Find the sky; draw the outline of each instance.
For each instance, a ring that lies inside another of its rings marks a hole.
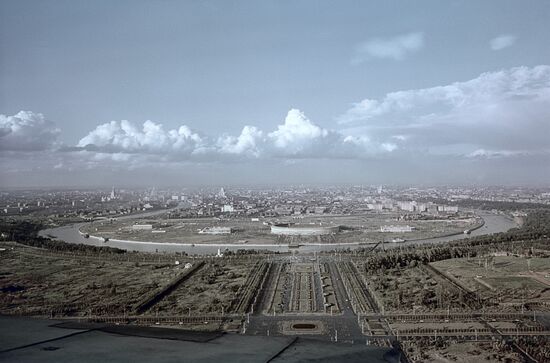
[[[7,0],[0,2],[0,187],[81,186],[141,186],[232,185],[316,183],[462,185],[550,185],[550,2],[546,1],[291,1],[157,1]]]

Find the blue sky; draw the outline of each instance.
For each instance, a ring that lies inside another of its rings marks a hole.
[[[548,44],[550,3],[546,1],[415,1],[339,1],[3,1],[0,5],[0,156],[3,167],[0,183],[7,186],[24,182],[33,185],[133,183],[138,175],[144,183],[177,184],[176,180],[218,184],[227,176],[227,183],[282,182],[323,182],[499,183],[547,183],[550,178],[550,168],[541,166],[549,159],[550,145],[542,135],[550,135],[550,48]],[[463,169],[455,175],[449,165]],[[229,171],[239,170],[239,178]],[[337,170],[327,177],[326,170]]]

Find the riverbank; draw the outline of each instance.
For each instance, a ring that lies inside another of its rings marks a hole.
[[[206,244],[172,243],[141,241],[130,241],[114,239],[105,242],[103,238],[95,236],[86,237],[79,229],[88,223],[79,223],[71,225],[42,230],[38,234],[44,237],[52,236],[67,243],[80,243],[89,245],[114,247],[131,251],[148,252],[184,252],[190,255],[209,255],[218,253],[218,250],[235,252],[239,250],[267,250],[273,252],[289,252],[294,251],[306,253],[353,249],[374,245],[379,242],[314,243],[301,244],[297,247],[290,247],[286,244],[251,244],[247,243],[225,244]],[[472,230],[470,235],[461,233],[411,241],[399,242],[383,242],[388,248],[413,244],[441,243],[459,240],[477,236],[507,231],[517,225],[512,219],[504,215],[483,211],[476,211],[477,215],[484,220],[484,224]]]

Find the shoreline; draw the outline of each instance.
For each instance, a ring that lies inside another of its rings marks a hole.
[[[112,242],[126,244],[142,244],[168,246],[197,247],[215,247],[222,248],[239,247],[247,249],[252,249],[246,247],[260,248],[262,247],[271,248],[290,247],[290,244],[276,244],[270,243],[260,244],[238,243],[197,243],[175,242],[162,242],[150,241],[128,240],[113,238],[109,238],[108,242]],[[468,238],[469,234],[465,234],[463,231],[428,237],[420,237],[412,239],[407,239],[401,242],[382,241],[362,242],[343,242],[331,243],[309,242],[299,243],[297,247],[317,246],[321,247],[334,246],[338,247],[363,246],[372,246],[380,243],[396,245],[400,245],[412,243],[418,241],[427,241],[463,235]],[[466,230],[472,232],[482,228],[485,224],[485,219],[480,216],[477,217],[482,221],[473,227]],[[82,232],[81,228],[90,222],[68,225],[68,227],[75,226],[79,226],[77,230],[82,237],[87,233]],[[95,239],[101,241],[105,238],[98,236],[89,234],[88,239]]]
[[[318,243],[304,243],[297,246],[289,246],[289,244],[279,244],[237,243],[233,244],[223,243],[205,243],[165,242],[133,241],[118,239],[110,239],[105,243],[102,237],[94,236],[84,237],[85,233],[81,232],[80,228],[88,222],[83,222],[42,230],[38,234],[45,237],[52,235],[57,239],[69,243],[112,247],[132,251],[161,253],[166,252],[184,252],[190,255],[209,255],[216,254],[220,248],[226,251],[249,250],[268,250],[276,252],[299,252],[308,253],[348,249],[358,249],[362,247],[373,247],[381,241],[364,242]],[[482,219],[484,223],[470,229],[471,234],[465,234],[461,232],[440,236],[421,239],[409,240],[402,242],[384,242],[384,245],[393,248],[400,246],[425,244],[429,243],[434,244],[467,239],[474,236],[491,234],[505,231],[518,226],[513,220],[504,215],[482,211],[479,211],[478,217]]]

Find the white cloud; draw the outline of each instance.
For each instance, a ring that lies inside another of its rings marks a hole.
[[[396,144],[389,142],[374,142],[371,138],[364,134],[357,135],[349,135],[344,137],[343,140],[344,147],[342,150],[341,154],[345,155],[349,158],[363,158],[379,154],[390,153],[399,148]]]
[[[424,43],[424,37],[422,32],[415,32],[388,38],[375,38],[355,46],[354,55],[352,59],[352,64],[359,64],[374,58],[378,58],[400,60],[404,59],[407,54],[417,51],[423,47]]]
[[[164,162],[171,162],[181,160],[206,161],[261,159],[281,159],[364,158],[374,154],[391,152],[397,148],[396,144],[386,141],[375,143],[366,137],[348,137],[337,131],[323,128],[308,119],[304,113],[296,109],[290,109],[283,122],[270,132],[263,131],[254,126],[245,126],[239,136],[225,135],[214,138],[201,137],[186,126],[182,126],[175,130],[165,131],[161,124],[146,120],[140,130],[128,121],[113,121],[98,126],[79,141],[76,147],[63,149],[68,152],[77,152],[86,151],[88,159],[95,161],[107,160],[116,161],[130,161],[130,153],[136,157],[153,156]]]
[[[397,145],[393,143],[382,143],[381,145],[382,149],[386,151],[391,152],[397,149]]]
[[[38,151],[50,149],[56,146],[60,130],[56,128],[54,123],[45,119],[43,115],[39,113],[34,113],[30,111],[22,111],[12,116],[0,115],[0,150],[23,151]]]
[[[248,162],[257,160],[261,163],[327,159],[386,160],[404,160],[408,158],[430,159],[450,157],[470,162],[538,157],[545,161],[550,154],[550,66],[543,65],[532,68],[522,67],[486,73],[468,81],[428,88],[392,92],[379,99],[366,99],[357,103],[339,118],[339,129],[324,128],[310,119],[299,109],[291,109],[280,123],[267,131],[251,125],[243,127],[239,135],[218,135],[204,136],[184,125],[167,130],[159,122],[147,121],[138,126],[126,121],[113,121],[96,126],[73,147],[58,148],[57,138],[60,131],[42,115],[23,111],[13,116],[0,116],[0,155],[3,160],[10,160],[10,171],[19,169],[17,160],[22,160],[22,164],[30,165],[29,157],[42,156],[48,163],[34,163],[32,168],[48,166],[51,170],[105,169],[116,166],[132,170],[149,166],[205,165],[209,162]]]
[[[408,140],[407,139],[408,137],[404,135],[394,135],[391,137],[397,140],[402,141]]]
[[[468,81],[430,88],[393,92],[380,99],[366,99],[357,103],[338,119],[340,124],[349,126],[347,133],[360,133],[368,135],[373,141],[384,142],[390,138],[396,141],[401,149],[417,150],[446,149],[450,152],[465,155],[478,149],[493,150],[546,150],[550,148],[550,144],[547,137],[550,133],[550,66],[542,65],[533,68],[521,67],[482,74],[478,77]]]
[[[472,158],[494,158],[507,157],[521,155],[525,155],[529,154],[529,153],[521,151],[499,150],[492,150],[478,149],[468,154],[467,157]]]
[[[278,126],[276,130],[268,134],[266,142],[267,154],[277,157],[313,159],[325,158],[340,159],[361,159],[370,157],[377,154],[391,152],[398,147],[390,143],[376,143],[371,140],[365,135],[359,135],[347,136],[338,131],[325,129],[317,125],[307,118],[304,113],[296,109],[291,109],[288,113],[283,124]]]
[[[263,136],[263,132],[255,127],[253,126],[245,126],[238,137],[230,136],[223,136],[218,139],[217,145],[221,153],[236,154],[248,154],[257,158],[260,154],[260,149]]]
[[[490,41],[490,45],[491,49],[496,51],[512,46],[515,42],[517,38],[516,36],[512,35],[501,35],[499,36],[494,38]]]
[[[268,134],[268,136],[274,147],[286,154],[297,154],[304,151],[318,143],[321,143],[332,136],[331,132],[318,126],[313,123],[299,110],[295,109],[291,109],[288,113],[283,124],[278,126],[276,130]]]
[[[190,128],[184,125],[176,129],[165,131],[162,125],[148,120],[143,123],[141,130],[137,128],[131,123],[125,120],[119,122],[113,121],[100,125],[79,141],[77,146],[97,151],[108,153],[142,153],[146,154],[150,153],[187,155],[201,150],[204,141],[198,134],[193,132]]]

